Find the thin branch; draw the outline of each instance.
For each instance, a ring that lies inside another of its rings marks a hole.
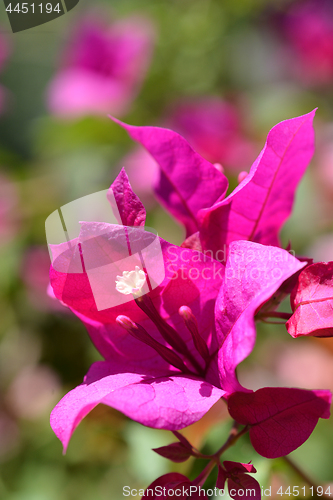
[[[292,314],[292,313],[283,312],[275,311],[267,311],[257,315],[257,319],[270,318],[278,318],[288,320],[291,318]]]
[[[288,456],[283,456],[282,458],[307,484],[312,487],[317,488],[317,484],[311,479],[307,476],[307,474],[300,469]]]
[[[260,319],[263,323],[268,324],[286,325],[284,321],[270,321],[262,318]]]
[[[315,490],[317,491],[317,489],[319,485],[315,482],[303,471],[299,468],[299,466],[294,463],[288,456],[283,456],[285,457],[281,457],[306,483]],[[326,498],[330,498],[330,496],[326,495],[323,493],[322,497]]]
[[[203,485],[210,474],[211,472],[214,468],[216,464],[215,460],[212,459],[203,470],[196,479],[192,481],[192,484],[198,486],[203,486]]]
[[[235,444],[238,440],[238,439],[249,431],[249,425],[245,426],[242,430],[238,432],[239,424],[235,421],[228,438],[224,445],[214,454],[215,457],[219,459],[222,454],[229,448]]]
[[[238,432],[239,425],[235,420],[227,440],[217,452],[211,455],[206,455],[199,452],[194,455],[198,458],[213,460],[219,465],[220,463],[220,456],[229,448],[234,445],[239,438],[245,434],[249,430],[249,426],[245,426],[242,430]]]

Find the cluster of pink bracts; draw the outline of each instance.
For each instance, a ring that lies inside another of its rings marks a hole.
[[[163,282],[151,292],[110,309],[97,310],[87,274],[63,273],[52,267],[50,277],[55,296],[64,303],[83,321],[96,347],[105,359],[92,365],[82,384],[67,394],[51,413],[51,426],[66,450],[73,431],[86,414],[100,403],[111,406],[144,425],[174,431],[180,442],[156,451],[177,463],[199,453],[176,431],[197,421],[222,397],[227,402],[229,412],[241,434],[248,432],[254,449],[264,457],[275,458],[289,454],[307,440],[320,418],[330,418],[331,391],[265,387],[254,392],[243,387],[237,379],[236,368],[252,351],[256,338],[255,320],[277,317],[288,319],[285,327],[292,336],[312,335],[322,337],[333,335],[332,297],[333,264],[299,260],[280,246],[279,231],[291,212],[296,189],[311,159],[314,149],[313,113],[281,122],[270,131],[266,144],[247,175],[230,195],[226,197],[228,183],[223,173],[193,150],[184,138],[167,128],[129,126],[120,122],[132,138],[143,145],[159,165],[159,178],[155,187],[156,194],[163,205],[186,229],[186,239],[180,248],[159,238],[166,272]],[[120,227],[127,226],[139,232],[145,223],[145,208],[133,192],[124,169],[111,186],[119,211],[119,226],[111,226],[103,248],[111,257],[115,251],[112,244]],[[225,461],[219,468],[217,486],[222,488],[226,480],[237,489],[252,485],[260,499],[260,486],[248,473],[256,472],[252,465]],[[171,489],[183,484],[202,485],[219,458],[218,453],[194,482],[179,474],[166,474],[150,485],[167,485]],[[290,294],[293,314],[277,312],[280,301]],[[93,231],[97,223],[85,223]]]

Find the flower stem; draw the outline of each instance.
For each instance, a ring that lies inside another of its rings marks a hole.
[[[315,490],[314,496],[315,495],[316,497],[317,488],[320,486],[315,482],[303,471],[299,468],[299,466],[294,463],[288,456],[283,456],[285,457],[281,457],[306,483]],[[330,495],[323,493],[321,496],[324,498],[330,498]]]
[[[223,453],[229,448],[234,445],[239,438],[245,434],[249,430],[249,426],[246,426],[238,432],[239,425],[235,420],[227,440],[217,452],[211,455],[207,455],[200,453],[201,452],[196,453],[197,458],[201,458],[213,460],[218,466],[220,463],[220,458]]]
[[[278,318],[288,320],[291,318],[292,314],[292,313],[281,312],[275,311],[270,311],[260,314],[258,314],[257,317],[258,319],[265,318]]]
[[[283,456],[285,457],[282,457],[285,462],[300,476],[309,486],[314,486],[312,487],[317,488],[317,484],[308,477],[305,472],[304,472],[287,456]]]
[[[196,479],[193,481],[192,482],[193,485],[199,486],[203,486],[203,485],[210,474],[211,472],[214,468],[216,464],[215,460],[212,459],[206,466]]]
[[[207,455],[203,454],[195,448],[191,446],[189,442],[180,434],[176,431],[173,432],[176,437],[187,447],[192,447],[192,456],[197,458],[208,459],[209,462],[196,479],[191,482],[194,485],[199,486],[203,486],[205,482],[215,466],[220,467],[220,456],[230,447],[235,444],[237,440],[249,430],[249,426],[246,426],[238,432],[239,425],[235,420],[227,440],[223,445],[216,453],[211,455]]]
[[[227,440],[224,444],[214,455],[218,460],[220,457],[225,451],[236,443],[240,437],[247,433],[249,429],[248,425],[246,426],[238,432],[239,426],[239,425],[235,420],[234,423]]]

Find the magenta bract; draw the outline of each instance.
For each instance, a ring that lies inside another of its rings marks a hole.
[[[124,168],[123,168],[110,188],[110,195],[108,198],[115,215],[119,213],[120,219],[117,223],[127,226],[145,226],[146,212],[144,207],[137,195],[133,191]],[[112,206],[113,200],[115,200],[117,207]]]
[[[191,100],[186,99],[176,103],[175,108],[168,121],[171,129],[176,131],[186,138],[194,149],[205,158],[213,163],[220,163],[227,170],[236,173],[249,166],[255,156],[255,152],[256,148],[254,144],[244,137],[242,130],[243,122],[241,114],[235,105],[216,97],[204,97],[199,99]]]
[[[186,461],[189,457],[193,455],[192,449],[180,442],[176,442],[162,447],[153,449],[156,453],[174,462],[179,463]]]
[[[227,187],[226,178],[211,164],[205,160],[191,148],[185,139],[170,130],[154,127],[135,127],[114,120],[125,128],[131,137],[142,144],[152,155],[160,166],[161,173],[156,192],[164,205],[186,227],[187,237],[199,230],[202,248],[216,252],[227,247],[233,241],[243,239],[270,245],[279,246],[279,233],[283,224],[290,214],[293,204],[295,191],[312,157],[314,150],[314,133],[312,123],[315,110],[307,114],[281,122],[274,127],[268,135],[266,144],[248,174],[230,196],[224,198]]]
[[[229,493],[230,497],[236,500],[240,500],[242,498],[255,498],[256,500],[260,500],[261,496],[261,491],[259,483],[252,477],[247,475],[249,473],[256,473],[256,470],[253,465],[240,463],[231,461],[223,461],[223,467],[219,466],[217,485],[218,489],[224,489],[225,483],[227,481]]]
[[[157,127],[137,127],[128,125],[113,119],[125,128],[131,137],[142,144],[154,158],[160,166],[160,176],[155,189],[158,196],[162,203],[171,213],[177,219],[184,225],[188,236],[197,231],[199,226],[197,216],[200,209],[209,207],[219,199],[224,197],[228,186],[228,182],[224,174],[193,150],[185,139],[175,132],[170,130]]]
[[[294,314],[286,324],[287,330],[293,337],[297,337],[307,335],[322,337],[329,337],[333,336],[333,317],[332,313],[333,301],[333,261],[326,263],[316,263],[309,266],[300,273],[297,284],[294,289],[290,297],[292,310]]]
[[[231,478],[228,479],[228,489],[230,497],[236,500],[246,499],[253,498],[256,500],[261,500],[261,489],[259,484],[256,479],[252,477],[245,474],[238,474],[235,480]]]
[[[158,500],[156,499],[170,500],[176,498],[183,500],[190,498],[194,500],[208,500],[208,497],[205,495],[203,490],[200,491],[198,486],[193,485],[187,477],[178,473],[170,473],[162,476],[155,480],[146,490],[142,498],[142,499],[149,499]],[[168,492],[170,489],[170,495]]]
[[[102,403],[110,406],[122,412],[129,417],[149,427],[168,429],[178,429],[188,426],[201,418],[217,400],[223,396],[224,392],[210,384],[195,377],[185,377],[179,372],[165,368],[147,367],[140,370],[134,366],[107,362],[98,362],[93,364],[85,378],[84,383],[68,393],[58,404],[51,413],[51,427],[66,449],[71,436],[78,424],[97,404]]]
[[[263,388],[251,393],[245,393],[237,392],[231,395],[228,401],[230,415],[239,423],[250,426],[250,439],[255,450],[264,457],[275,458],[289,454],[304,443],[309,438],[317,423],[319,418],[329,418],[332,395],[330,391],[322,390],[307,390],[288,388]]]
[[[252,166],[248,176],[239,185],[230,196],[218,202],[210,208],[201,211],[198,215],[200,226],[200,234],[203,247],[211,249],[215,252],[236,240],[245,239],[269,245],[280,246],[278,235],[283,224],[290,214],[293,204],[295,191],[312,157],[314,150],[314,134],[312,123],[315,111],[306,115],[284,121],[278,124],[269,132],[265,146]]]
[[[254,316],[257,309],[276,292],[282,283],[305,265],[296,259],[286,251],[276,247],[272,247],[244,241],[236,241],[231,243],[225,271],[224,284],[221,288],[215,304],[216,327],[219,346],[218,360],[220,383],[229,395],[235,391],[244,390],[238,382],[235,371],[238,364],[248,356],[254,347],[256,335]]]

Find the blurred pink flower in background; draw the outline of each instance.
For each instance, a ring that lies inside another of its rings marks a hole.
[[[50,111],[56,115],[71,117],[77,117],[89,114],[105,115],[111,113],[120,116],[127,112],[141,85],[151,59],[154,36],[154,29],[148,20],[140,17],[131,17],[107,25],[104,20],[90,15],[79,22],[72,36],[66,45],[62,62],[62,66],[50,84],[47,95],[47,101]]]
[[[241,117],[236,107],[232,104],[215,97],[207,97],[196,101],[183,101],[174,107],[174,111],[163,122],[168,127],[176,131],[186,138],[194,149],[205,158],[214,163],[221,172],[224,168],[235,174],[245,169],[249,169],[258,151],[255,144],[244,137],[241,128]],[[153,186],[155,186],[160,175],[158,164],[151,155],[143,147],[138,147],[122,159],[120,166],[125,168],[134,190],[148,209],[152,208],[156,203]]]
[[[0,72],[2,71],[4,64],[7,59],[9,55],[10,48],[8,42],[6,38],[3,34],[0,33]],[[0,86],[0,113],[2,112],[5,104],[6,90],[1,84]]]
[[[60,311],[65,313],[69,310],[55,299],[52,288],[49,285],[49,278],[50,258],[47,249],[43,246],[35,246],[29,248],[24,255],[21,264],[21,277],[26,286],[29,299],[34,308],[38,310],[49,311]]]
[[[208,97],[195,101],[184,101],[178,105],[169,120],[171,128],[179,133],[188,140],[192,147],[205,158],[213,163],[221,163],[223,167],[230,171],[239,172],[245,169],[249,169],[258,151],[255,144],[245,137],[242,131],[242,120],[239,112],[234,105],[216,97]]]
[[[59,379],[56,373],[48,366],[37,365],[22,368],[17,375],[10,386],[6,396],[6,401],[12,411],[17,417],[31,420],[35,420],[44,415],[50,410],[59,397],[61,387]]]
[[[265,340],[261,345],[258,351],[258,362],[254,362],[250,365],[240,365],[238,372],[240,383],[245,382],[253,390],[257,390],[268,385],[272,386],[301,387],[311,390],[321,387],[325,387],[325,389],[333,390],[333,359],[331,339],[327,339],[328,342],[321,344],[312,338],[304,342],[293,345],[289,343],[285,343],[281,340],[277,341]]]
[[[321,144],[318,148],[316,168],[315,173],[318,180],[319,180],[321,192],[323,192],[326,196],[328,198],[333,202],[333,141],[330,137],[330,139]],[[331,136],[333,131],[331,130]]]
[[[275,364],[276,373],[283,384],[295,386],[300,386],[310,389],[314,389],[318,387],[324,387],[331,390],[333,389],[333,356],[325,347],[312,341],[297,345],[289,345],[283,348],[276,357]]]
[[[314,262],[328,262],[333,260],[333,233],[329,234],[324,234],[318,237],[307,251],[307,255],[312,255]]]
[[[308,84],[326,84],[332,82],[333,76],[333,3],[329,0],[310,0],[308,1],[296,2],[290,9],[287,14],[284,25],[285,34],[293,52],[290,62],[291,71],[304,82]]]

